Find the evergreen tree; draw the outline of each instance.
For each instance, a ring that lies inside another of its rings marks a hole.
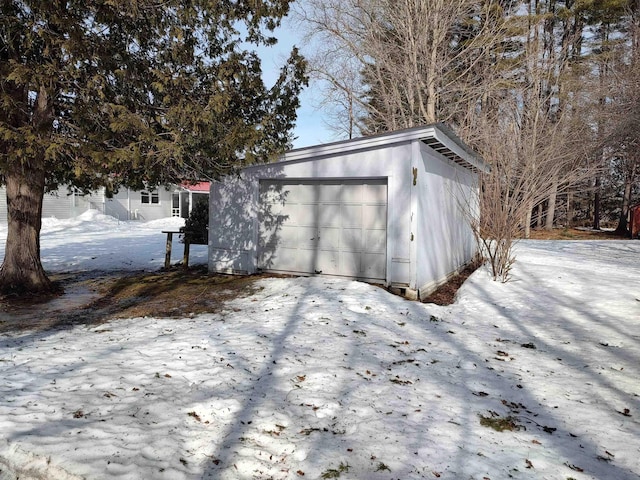
[[[262,84],[260,59],[249,46],[272,45],[277,41],[269,35],[288,11],[289,0],[0,0],[0,181],[7,186],[8,234],[4,261],[0,270],[0,292],[45,292],[53,288],[41,265],[39,240],[43,194],[63,183],[87,191],[104,185],[113,191],[120,186],[139,188],[185,180],[214,179],[246,163],[267,159],[285,149],[290,143],[289,132],[294,123],[299,91],[306,82],[305,64],[295,48],[271,89]]]
[[[209,210],[209,205],[208,201],[202,199],[196,202],[193,206],[188,218],[185,221],[185,226],[180,229],[183,236],[182,241],[194,244],[208,244]]]

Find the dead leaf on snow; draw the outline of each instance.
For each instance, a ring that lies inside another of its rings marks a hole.
[[[190,412],[188,412],[188,416],[192,417],[193,418],[199,422],[201,422],[201,419],[199,415],[194,411]]]
[[[567,462],[566,462],[563,464],[572,470],[579,472],[583,472],[585,470],[581,468],[571,464]]]

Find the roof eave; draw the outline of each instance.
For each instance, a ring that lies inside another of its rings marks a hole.
[[[474,152],[461,141],[449,128],[442,124],[438,124],[432,137],[420,139],[429,147],[451,161],[475,172],[489,173],[490,168],[483,159]]]
[[[435,132],[435,124],[430,126],[418,127],[397,131],[384,133],[313,146],[299,148],[286,152],[279,161],[283,162],[300,160],[322,156],[328,156],[339,153],[346,153],[381,146],[386,146],[400,143],[409,142],[413,140],[420,139],[424,136],[432,136]]]
[[[316,158],[348,153],[384,146],[415,141],[421,141],[446,158],[470,170],[486,172],[490,169],[481,158],[474,153],[447,127],[443,124],[428,125],[390,132],[313,146],[299,148],[285,152],[275,164],[298,162]],[[249,169],[262,167],[266,164],[260,164],[247,167]]]

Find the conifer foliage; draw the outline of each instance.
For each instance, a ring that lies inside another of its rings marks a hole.
[[[9,228],[4,262],[0,270],[0,292],[44,292],[52,288],[41,266],[39,238],[43,193],[64,183],[87,191],[105,185],[111,192],[122,186],[137,188],[186,180],[214,179],[246,163],[267,159],[288,147],[301,88],[306,82],[304,61],[295,48],[273,87],[264,86],[259,58],[252,48],[277,42],[270,34],[289,10],[289,0],[0,0],[0,180],[6,185]]]
[[[188,242],[194,244],[202,244],[206,245],[208,241],[209,213],[209,202],[204,200],[195,203],[188,217],[185,221],[185,226],[181,230],[183,237],[182,239],[183,243]]]

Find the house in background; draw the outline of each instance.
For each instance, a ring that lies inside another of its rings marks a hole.
[[[172,195],[172,216],[187,218],[195,205],[199,203],[205,203],[209,201],[210,182],[200,182],[193,184],[183,182],[179,188],[175,189]]]
[[[103,213],[125,220],[140,220],[147,221],[170,217],[178,217],[187,218],[196,203],[208,201],[210,182],[200,182],[193,184],[185,182],[169,188],[161,187],[152,190],[136,191],[130,189],[122,188],[109,199],[104,199]]]
[[[264,271],[309,275],[322,274],[363,280],[403,289],[412,294],[426,296],[472,259],[477,248],[469,220],[479,217],[478,175],[489,168],[443,124],[427,126],[289,151],[276,163],[247,167],[240,174],[212,184],[210,198],[209,271],[248,274]]]
[[[65,186],[61,186],[57,191],[46,194],[43,201],[43,218],[54,218],[63,219],[75,217],[89,209],[93,209],[122,220],[134,220],[149,221],[173,216],[187,218],[196,202],[207,202],[210,188],[209,182],[200,182],[195,184],[185,183],[178,185],[141,191],[122,188],[110,198],[105,194],[104,188],[86,195],[74,190],[70,190]],[[6,222],[7,216],[6,194],[5,187],[0,187],[0,222]]]

